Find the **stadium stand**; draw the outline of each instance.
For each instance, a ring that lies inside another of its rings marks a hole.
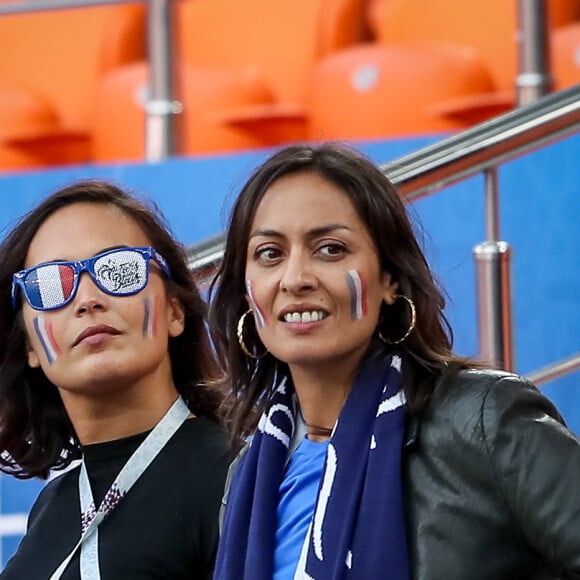
[[[181,100],[184,105],[184,124],[181,152],[188,154],[264,147],[306,138],[307,132],[305,103],[313,67],[322,58],[333,51],[364,40],[364,2],[360,0],[268,0],[181,0],[177,5],[176,57],[179,63],[178,70],[183,77]],[[143,157],[142,132],[144,117],[140,96],[147,74],[147,66],[125,71],[116,71],[103,80],[98,90],[97,109],[94,119],[94,160],[101,161],[118,158],[138,159]],[[130,119],[130,131],[119,125],[119,119]]]
[[[368,10],[370,26],[377,40],[383,43],[402,42],[449,42],[473,47],[489,70],[499,91],[513,91],[515,78],[517,73],[517,2],[509,0],[436,0],[372,0]],[[547,0],[546,5],[550,30],[571,22],[579,16],[580,4],[575,0]]]
[[[337,0],[175,0],[174,56],[178,95],[184,110],[176,119],[179,153],[188,155],[258,149],[298,140],[329,138],[377,138],[459,130],[514,108],[517,61],[517,0]],[[0,16],[0,169],[18,170],[84,162],[138,161],[145,158],[145,125],[149,69],[145,46],[145,4],[123,4]],[[580,23],[580,0],[548,0],[555,90],[578,82],[578,27]]]
[[[474,1],[468,3],[461,0],[369,0],[367,7],[368,25],[375,43],[351,48],[333,53],[317,65],[313,79],[309,123],[309,137],[313,139],[332,138],[374,138],[400,136],[463,129],[510,110],[515,106],[517,63],[517,3],[504,0]],[[552,63],[558,89],[571,85],[578,76],[578,53],[575,49],[575,25],[570,23],[577,17],[580,5],[576,0],[551,0],[546,3],[554,53]],[[486,21],[492,26],[481,26]]]

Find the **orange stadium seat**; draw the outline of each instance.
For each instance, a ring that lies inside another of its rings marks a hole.
[[[306,135],[305,101],[312,68],[317,61],[332,51],[360,40],[363,34],[365,0],[180,0],[176,4],[176,46],[179,68],[186,78],[180,98],[184,105],[183,119],[185,127],[180,152],[188,154],[246,149],[303,139]],[[146,77],[146,68],[113,73],[101,83],[94,123],[93,157],[97,162],[119,158],[142,158],[143,146],[125,129],[124,120],[132,118],[131,126],[138,126],[141,135],[144,121],[143,107],[132,96]]]
[[[554,81],[554,90],[559,90],[580,83],[580,21],[567,26],[561,27],[553,31],[552,30],[550,47],[552,72]]]
[[[383,43],[437,41],[450,42],[471,46],[476,49],[483,63],[488,66],[498,90],[513,92],[517,70],[517,4],[514,0],[372,0],[368,10],[370,26],[377,40]],[[551,29],[570,22],[578,16],[578,0],[546,0]]]
[[[273,101],[271,94],[251,70],[241,71],[237,74],[216,69],[205,69],[183,65],[179,70],[182,100],[185,104],[183,112],[179,114],[176,125],[182,128],[179,137],[181,151],[204,153],[259,147],[265,145],[254,133],[241,131],[225,122],[228,114],[240,107],[249,107]],[[148,67],[144,62],[120,68],[104,78],[97,90],[92,116],[93,124],[92,159],[96,161],[131,161],[142,160],[144,156],[145,130],[146,117],[145,112],[148,78]]]
[[[17,169],[89,160],[89,106],[97,80],[107,71],[130,61],[144,58],[145,51],[144,8],[140,3],[115,5],[0,16],[0,165],[0,169]]]
[[[481,95],[486,95],[493,87],[493,79],[471,49],[454,45],[417,44],[383,45],[375,43],[343,50],[329,56],[315,68],[309,111],[309,138],[315,140],[380,138],[456,130],[467,127],[481,120]],[[487,115],[489,103],[486,99],[483,107]],[[500,101],[498,112],[504,107]]]
[[[215,0],[182,0],[178,5],[178,33],[182,57],[190,65],[231,69],[251,67],[259,69],[269,84],[277,100],[287,102],[303,102],[312,64],[330,52],[360,41],[363,19],[362,0]]]
[[[7,168],[18,170],[43,165],[43,156],[25,147],[19,147],[14,141],[31,142],[51,132],[58,124],[58,117],[54,108],[48,100],[36,92],[29,90],[0,85],[0,170]]]

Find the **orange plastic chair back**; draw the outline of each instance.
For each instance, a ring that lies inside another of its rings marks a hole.
[[[426,41],[449,42],[468,45],[476,49],[480,57],[492,73],[497,88],[503,90],[513,90],[517,71],[517,4],[515,0],[373,0],[369,10],[370,25],[377,39],[382,43],[399,42],[422,42]],[[550,27],[563,25],[576,17],[578,8],[573,0],[547,0],[546,4],[550,20]]]
[[[551,33],[551,57],[552,73],[554,81],[554,90],[559,90],[580,83],[580,22],[556,29]]]
[[[182,102],[185,110],[178,115],[177,122],[182,129],[179,136],[179,153],[190,154],[227,152],[262,147],[268,145],[258,135],[227,123],[227,115],[241,107],[258,106],[272,101],[272,96],[263,83],[250,71],[235,72],[184,66],[180,70]],[[144,106],[148,74],[147,64],[142,63],[128,66],[113,72],[102,80],[98,88],[92,115],[92,159],[99,162],[110,161],[144,160],[145,128],[146,118]]]
[[[302,102],[305,98],[310,72],[314,63],[329,52],[360,40],[362,32],[363,0],[182,0],[177,4],[178,42],[183,59],[190,65],[228,69],[257,68],[267,81],[277,101]]]
[[[119,4],[119,5],[60,10],[4,16],[0,16],[0,90],[5,86],[32,90],[50,101],[53,105],[63,128],[73,130],[85,130],[88,122],[88,107],[98,78],[111,68],[145,56],[144,7],[138,4]]]
[[[310,138],[315,140],[384,138],[455,130],[469,126],[471,119],[463,120],[458,116],[447,116],[440,113],[440,108],[451,101],[456,108],[461,99],[490,91],[493,84],[488,72],[469,49],[458,49],[454,46],[411,45],[407,44],[387,46],[372,44],[338,52],[321,62],[315,70],[310,108]]]

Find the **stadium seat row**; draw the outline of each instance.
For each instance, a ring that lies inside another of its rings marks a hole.
[[[515,0],[261,0],[175,0],[174,38],[179,97],[184,109],[179,116],[179,153],[188,154],[227,152],[275,145],[296,140],[384,138],[462,129],[513,107],[517,57],[517,21]],[[145,108],[149,70],[146,58],[145,6],[139,3],[111,5],[17,15],[0,15],[0,169],[23,169],[68,163],[140,160],[144,158]],[[549,0],[552,66],[556,89],[580,82],[580,0]]]

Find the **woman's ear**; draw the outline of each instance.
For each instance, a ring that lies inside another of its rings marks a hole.
[[[390,305],[394,304],[398,290],[399,286],[398,282],[393,282],[391,275],[387,272],[383,272],[382,277],[382,281],[384,293],[383,294],[383,298],[386,303]]]
[[[177,337],[183,333],[185,324],[185,313],[183,305],[177,297],[170,297],[168,300],[168,333],[170,337]]]
[[[27,355],[27,359],[28,365],[32,368],[40,368],[40,359],[30,343],[27,338],[26,343]]]

